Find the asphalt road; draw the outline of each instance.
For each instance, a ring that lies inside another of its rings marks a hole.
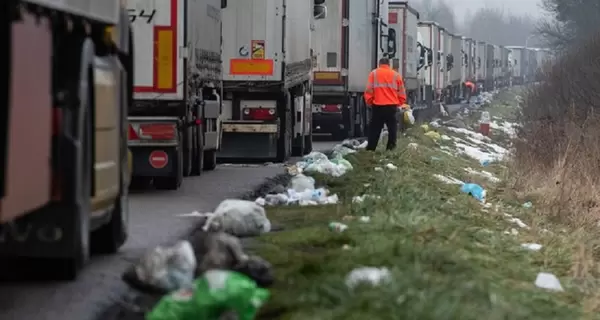
[[[238,196],[255,188],[265,180],[283,172],[282,164],[244,166],[223,164],[212,172],[205,172],[201,177],[187,178],[180,189],[176,191],[162,191],[148,190],[130,195],[130,238],[118,254],[110,256],[95,256],[75,282],[41,282],[27,283],[21,282],[0,284],[0,320],[92,320],[105,309],[116,302],[127,289],[120,279],[122,271],[146,250],[163,243],[175,240],[185,234],[192,227],[186,219],[175,217],[175,215],[195,211],[205,212],[213,210],[219,202],[226,198]],[[314,143],[314,151],[328,151],[337,143],[332,141],[323,141]]]

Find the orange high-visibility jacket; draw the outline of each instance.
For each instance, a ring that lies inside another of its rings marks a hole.
[[[381,65],[369,74],[368,81],[364,95],[365,100],[368,105],[380,106],[389,105],[394,105],[399,106],[405,104],[406,100],[406,96],[404,84],[401,75],[392,69],[391,69],[389,65]]]
[[[465,84],[465,86],[471,89],[471,91],[473,91],[474,93],[476,86],[475,88],[475,84],[474,83],[470,81],[466,81]]]

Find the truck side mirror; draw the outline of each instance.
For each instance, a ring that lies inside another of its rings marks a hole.
[[[223,9],[227,7],[227,0],[221,0],[221,9]]]
[[[417,71],[421,70],[425,65],[426,63],[426,50],[420,42],[417,42],[417,47],[419,51],[419,57],[418,62]]]
[[[313,12],[314,19],[318,20],[327,18],[327,8],[325,4],[325,0],[313,0],[314,5]]]
[[[395,57],[397,50],[396,33],[395,29],[391,28],[388,29],[387,45],[387,49],[388,57]]]

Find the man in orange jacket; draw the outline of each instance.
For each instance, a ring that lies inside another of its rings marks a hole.
[[[472,81],[468,80],[464,83],[466,89],[465,94],[466,92],[467,99],[467,103],[471,102],[470,101],[471,96],[475,93],[476,87],[474,83]]]
[[[364,95],[366,104],[372,106],[372,113],[369,129],[367,150],[373,151],[376,149],[384,123],[388,127],[388,137],[387,150],[392,150],[396,147],[398,125],[396,115],[400,107],[406,103],[406,95],[403,81],[400,74],[390,68],[389,58],[383,58],[379,60],[379,67],[375,69],[369,74],[368,81]]]

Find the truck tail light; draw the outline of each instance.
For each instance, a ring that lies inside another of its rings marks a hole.
[[[329,104],[327,105],[323,105],[321,109],[322,112],[331,113],[337,113],[341,112],[341,105],[337,104]]]
[[[135,124],[133,123],[129,125],[128,136],[129,140],[173,140],[177,137],[176,133],[177,129],[177,125],[173,123],[151,123]]]
[[[245,108],[244,110],[243,108],[244,119],[247,120],[257,120],[261,121],[274,120],[276,117],[276,112],[274,108]]]

